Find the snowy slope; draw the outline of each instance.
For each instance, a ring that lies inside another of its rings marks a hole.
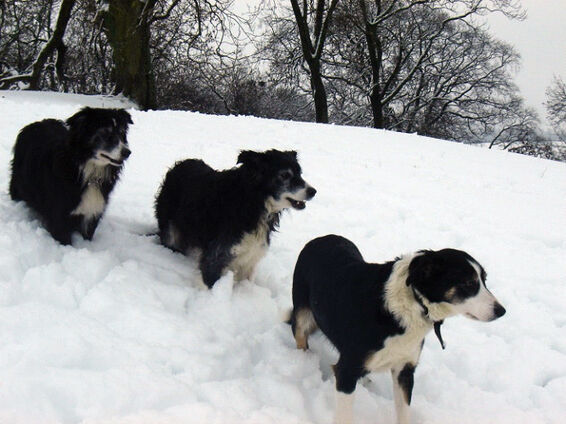
[[[334,231],[355,241],[368,261],[384,261],[414,249],[452,247],[467,250],[488,269],[488,285],[507,309],[507,316],[493,323],[480,323],[461,318],[448,319],[442,330],[448,348],[443,352],[433,335],[429,336],[416,375],[412,412],[415,423],[469,424],[478,423],[566,423],[566,164],[408,135],[368,129],[285,122],[245,117],[219,117],[180,112],[131,112],[135,123],[129,134],[133,153],[92,243],[77,239],[73,247],[60,246],[42,229],[24,205],[12,203],[7,194],[11,149],[19,128],[44,117],[67,118],[82,104],[97,104],[100,100],[92,97],[0,92],[0,418],[0,423],[331,423],[333,406],[333,379],[330,366],[338,356],[320,334],[312,338],[311,352],[296,351],[289,327],[281,322],[282,311],[290,307],[291,277],[296,256],[308,240]],[[233,167],[239,149],[298,149],[305,177],[319,192],[305,210],[286,213],[266,258],[259,265],[255,281],[234,285],[229,274],[207,292],[197,286],[195,263],[158,245],[155,237],[144,236],[157,228],[152,209],[154,195],[167,168],[177,159],[197,156],[217,168]],[[358,423],[394,423],[390,375],[375,374],[358,385],[354,412]],[[121,105],[105,98],[105,106]]]

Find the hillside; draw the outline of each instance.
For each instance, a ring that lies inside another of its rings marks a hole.
[[[367,261],[381,262],[415,249],[452,247],[465,250],[481,262],[488,272],[488,286],[507,309],[507,315],[494,323],[481,323],[461,318],[449,319],[442,328],[447,348],[443,352],[433,335],[428,336],[415,378],[412,412],[414,423],[471,424],[558,424],[566,421],[566,164],[404,134],[377,130],[170,111],[132,112],[134,122],[129,137],[132,153],[92,243],[77,238],[72,248],[56,244],[23,204],[12,203],[7,193],[11,149],[20,127],[46,117],[67,118],[83,104],[121,106],[123,102],[93,97],[0,92],[0,394],[0,423],[286,423],[331,423],[333,406],[333,379],[330,366],[338,355],[319,333],[312,338],[311,352],[296,351],[289,327],[281,322],[282,313],[291,306],[291,278],[296,257],[307,240],[329,233],[343,234],[357,244]],[[234,284],[230,274],[221,279],[210,292],[197,287],[195,263],[163,247],[149,234],[156,229],[152,200],[167,168],[180,158],[201,158],[215,168],[233,167],[240,149],[297,149],[305,177],[319,192],[303,211],[286,212],[266,258],[259,265],[255,281]],[[373,374],[357,387],[355,412],[358,423],[394,423],[394,409],[389,375]]]

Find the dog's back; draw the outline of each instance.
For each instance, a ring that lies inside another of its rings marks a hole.
[[[350,268],[350,272],[365,262],[356,246],[347,239],[334,235],[328,235],[313,240],[307,243],[299,255],[295,268],[293,278],[293,303],[296,308],[311,307],[310,303],[311,298],[317,298],[318,291],[339,290],[343,278],[339,277]]]
[[[207,200],[206,192],[213,193],[217,172],[201,160],[193,159],[188,159],[176,163],[167,173],[156,199],[155,208],[161,238],[164,244],[176,250],[185,251],[189,246],[196,247],[201,247],[203,236],[207,233],[216,210],[210,207],[210,200]]]
[[[367,341],[367,346],[360,346],[360,351],[378,348],[377,344],[383,339],[383,334],[377,334],[379,329],[388,328],[387,333],[395,334],[400,329],[389,312],[384,310],[381,300],[384,294],[384,284],[391,273],[393,263],[377,264],[366,263],[358,249],[351,241],[336,235],[329,235],[309,241],[300,254],[294,271],[292,295],[294,307],[292,317],[293,330],[305,331],[305,345],[299,347],[306,348],[306,337],[317,327],[310,325],[315,323],[339,350],[352,348],[351,343],[352,336],[363,345]],[[350,325],[355,322],[362,322],[368,325],[358,334],[353,336],[358,330]]]
[[[216,171],[200,160],[191,159],[178,162],[168,171],[155,202],[157,220],[160,229],[164,229],[167,225],[168,221],[172,219],[174,214],[179,211],[180,205],[184,202],[186,197],[192,197],[191,192],[198,192],[204,188],[201,183],[202,179],[206,180],[207,176]]]
[[[188,159],[177,163],[168,171],[156,200],[155,209],[161,237],[164,244],[176,250],[184,252],[190,248],[203,248],[212,241],[220,242],[219,237],[226,245],[235,243],[243,233],[253,230],[257,224],[263,207],[262,193],[258,192],[256,187],[250,185],[250,180],[243,175],[245,171],[240,168],[216,171],[201,160]],[[257,202],[245,202],[252,196],[258,197]]]
[[[14,146],[14,154],[12,162],[12,174],[9,191],[13,200],[24,200],[33,208],[41,212],[47,205],[48,198],[53,196],[54,192],[60,190],[66,181],[71,182],[76,176],[66,163],[69,159],[65,151],[68,143],[69,132],[63,121],[52,119],[48,119],[27,125],[19,133]],[[58,180],[53,179],[52,174],[58,176]]]

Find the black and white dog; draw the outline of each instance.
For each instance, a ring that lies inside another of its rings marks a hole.
[[[86,108],[82,109],[64,122],[60,120],[48,119],[30,124],[20,131],[15,144],[11,180],[9,190],[12,199],[25,201],[29,207],[37,213],[47,229],[56,240],[65,245],[71,244],[71,234],[77,230],[85,239],[91,240],[99,221],[106,207],[110,193],[116,184],[124,162],[130,156],[127,140],[128,125],[132,123],[130,115],[127,111],[119,109]]]
[[[505,310],[485,286],[486,272],[474,258],[461,250],[420,251],[383,264],[366,263],[354,244],[341,236],[330,235],[309,241],[300,254],[293,275],[293,311],[290,319],[297,348],[308,349],[308,335],[319,327],[340,353],[339,359],[334,368],[336,380],[336,407],[335,416],[337,424],[352,423],[353,395],[358,379],[369,372],[390,370],[392,374],[398,424],[408,424],[414,372],[427,334],[433,327],[443,347],[440,326],[445,318],[459,314],[481,321],[492,321],[504,315]]]
[[[317,191],[303,180],[295,151],[270,150],[265,152],[241,151],[236,162],[242,166],[223,171],[216,171],[200,160],[189,159],[176,163],[168,172],[157,196],[155,206],[161,241],[164,245],[182,253],[199,257],[199,266],[204,282],[210,289],[226,270],[232,270],[237,281],[251,278],[256,265],[264,255],[270,242],[270,233],[277,228],[282,210],[286,208],[305,209],[305,201],[312,199]]]

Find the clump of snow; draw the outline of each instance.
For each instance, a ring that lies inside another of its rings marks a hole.
[[[448,348],[443,352],[433,335],[428,338],[416,373],[412,412],[415,423],[563,423],[566,419],[566,292],[564,283],[566,251],[566,164],[403,134],[367,129],[166,111],[146,112],[131,110],[134,122],[129,135],[132,154],[92,242],[76,238],[72,247],[57,245],[23,204],[12,202],[7,193],[11,150],[18,131],[28,123],[49,117],[66,119],[82,105],[120,107],[122,101],[96,97],[0,92],[0,186],[0,423],[329,423],[332,419],[334,383],[331,368],[337,354],[320,334],[313,336],[309,352],[296,351],[289,327],[281,321],[282,312],[291,306],[292,271],[298,254],[307,240],[329,233],[342,234],[356,243],[368,261],[384,261],[415,249],[452,247],[466,250],[488,269],[488,285],[509,313],[494,323],[480,323],[461,318],[449,319],[442,328]],[[286,212],[266,258],[258,266],[255,282],[235,283],[229,273],[208,292],[198,285],[196,263],[159,245],[154,235],[153,199],[165,172],[178,158],[199,157],[218,169],[234,166],[239,149],[298,149],[305,177],[319,192],[304,211]],[[358,384],[354,414],[358,423],[394,423],[390,375],[374,374]]]

